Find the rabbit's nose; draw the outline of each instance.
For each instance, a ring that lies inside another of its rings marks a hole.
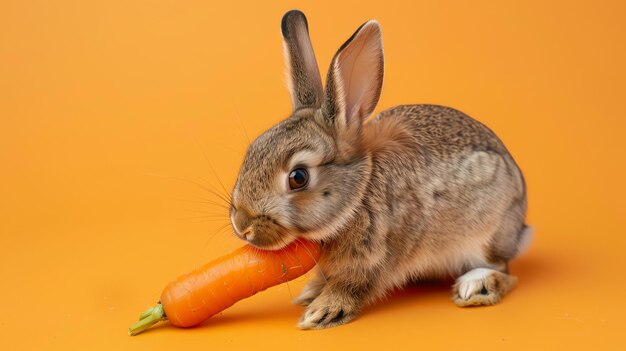
[[[249,214],[245,209],[241,209],[241,208],[236,210],[232,218],[232,222],[235,232],[240,239],[246,240],[247,236],[250,232],[249,227],[251,223],[251,219]]]

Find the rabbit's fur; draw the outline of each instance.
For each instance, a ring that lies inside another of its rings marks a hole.
[[[283,17],[282,28],[287,66],[287,78],[294,108],[293,114],[258,137],[249,147],[232,195],[231,221],[238,236],[261,248],[277,249],[300,237],[321,242],[323,247],[316,277],[307,285],[295,302],[307,306],[298,326],[305,329],[319,329],[343,324],[355,318],[363,307],[408,281],[452,276],[458,279],[453,288],[453,301],[460,306],[494,304],[514,286],[516,278],[508,274],[507,262],[517,255],[521,243],[529,233],[525,224],[526,202],[525,182],[517,165],[498,137],[483,124],[452,108],[430,105],[409,105],[394,107],[365,122],[376,106],[383,80],[383,55],[380,27],[376,21],[365,22],[339,50],[332,61],[324,90],[308,33],[306,18],[300,11],[290,11]],[[295,167],[308,170],[309,182],[303,189],[291,190],[288,179]]]

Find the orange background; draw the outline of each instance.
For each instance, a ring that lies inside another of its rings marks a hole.
[[[625,292],[626,190],[624,186],[626,131],[624,99],[626,11],[623,1],[385,1],[223,2],[199,1],[1,1],[0,8],[0,341],[3,349],[119,350],[132,349],[218,350],[223,349],[346,349],[400,346],[423,349],[623,349],[626,320]],[[298,331],[294,325],[302,309],[288,304],[305,282],[302,278],[239,303],[199,328],[180,330],[166,325],[131,339],[125,328],[156,300],[165,284],[180,274],[241,245],[230,231],[225,210],[198,201],[219,199],[192,182],[224,192],[211,167],[230,191],[249,139],[288,115],[291,106],[284,82],[279,22],[286,9],[302,9],[308,15],[314,47],[323,73],[336,49],[365,20],[376,17],[383,27],[387,70],[379,110],[401,103],[433,103],[453,106],[488,124],[504,140],[525,173],[529,186],[529,221],[538,229],[532,250],[511,265],[520,280],[518,287],[497,307],[460,309],[450,302],[448,285],[438,284],[410,288],[365,311],[355,323],[323,331]]]

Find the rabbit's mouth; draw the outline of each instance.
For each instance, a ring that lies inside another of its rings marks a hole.
[[[258,248],[266,250],[277,250],[285,247],[297,239],[297,237],[288,230],[276,222],[274,221],[254,221],[253,223],[240,233],[236,229],[235,231],[236,235],[241,239]]]

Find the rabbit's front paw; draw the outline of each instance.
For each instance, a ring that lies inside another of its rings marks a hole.
[[[302,306],[308,306],[314,299],[318,297],[322,290],[325,285],[325,281],[320,274],[313,279],[314,280],[309,281],[303,289],[301,293],[293,301],[294,304]]]
[[[336,297],[331,294],[322,294],[313,300],[306,309],[298,323],[299,329],[323,329],[338,326],[349,322],[355,318],[358,312],[357,305],[354,303],[341,297]]]

